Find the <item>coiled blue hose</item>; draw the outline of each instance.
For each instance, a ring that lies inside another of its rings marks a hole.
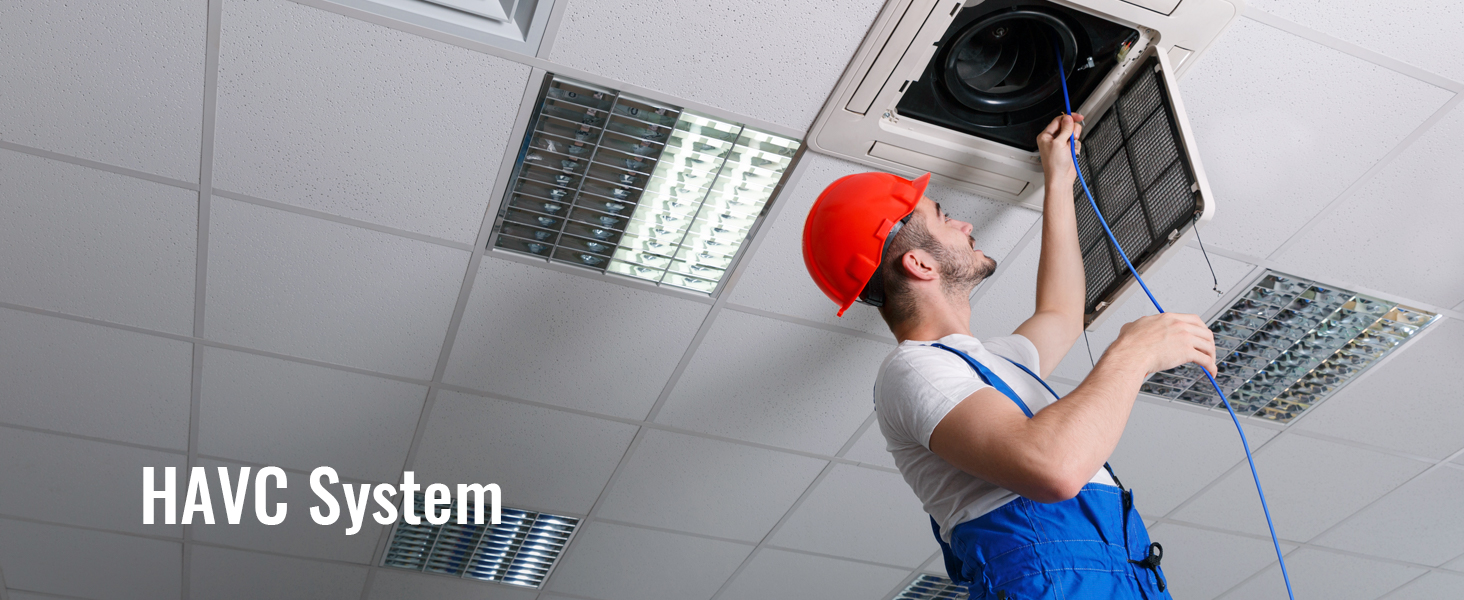
[[[1226,396],[1208,369],[1200,367],[1216,391],[1230,415],[1241,438],[1246,457],[1251,471],[1266,519],[1271,538],[1279,562],[1289,599],[1294,600],[1294,596],[1286,567],[1274,527],[1245,434],[1237,417]],[[1165,312],[1149,289],[1116,239],[1097,204],[1082,175],[1073,138],[1069,136],[1069,147],[1077,177],[1106,235],[1155,308],[1160,314]],[[1060,43],[1057,47],[1057,61],[1064,102],[1065,114],[1071,115],[1072,111],[1062,57],[1062,48]]]

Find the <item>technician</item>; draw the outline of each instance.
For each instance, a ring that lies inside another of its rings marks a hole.
[[[863,173],[839,178],[821,193],[804,224],[804,262],[818,286],[839,305],[839,316],[856,301],[875,306],[900,344],[882,363],[874,388],[878,423],[900,471],[929,514],[951,580],[968,587],[972,599],[1169,599],[1161,567],[1162,547],[1151,543],[1131,498],[1105,463],[1118,443],[1142,382],[1149,374],[1192,362],[1214,371],[1215,351],[1211,332],[1197,316],[1171,313],[1145,317],[1127,324],[1083,382],[1061,400],[1042,382],[1075,343],[1083,328],[1085,280],[1077,233],[1073,192],[1075,172],[1066,144],[1080,134],[1082,115],[1057,117],[1037,138],[1046,183],[1034,313],[1009,336],[982,341],[971,336],[969,295],[976,285],[994,272],[997,263],[977,249],[970,224],[952,218],[924,194],[929,174],[911,181],[885,173]]]

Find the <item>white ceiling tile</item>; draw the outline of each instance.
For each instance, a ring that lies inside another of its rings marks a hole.
[[[804,223],[814,202],[826,186],[842,176],[869,171],[869,167],[810,152],[799,161],[799,185],[783,192],[777,202],[786,204],[768,229],[756,253],[749,258],[751,262],[731,291],[730,302],[787,315],[864,331],[894,340],[887,326],[873,307],[856,304],[842,317],[836,317],[837,306],[820,291],[809,274],[802,260],[802,236]],[[973,235],[982,251],[999,261],[1006,259],[1014,246],[1038,218],[1038,213],[1012,204],[987,199],[932,182],[927,189],[927,196],[936,201],[952,216],[973,223]]]
[[[782,547],[912,568],[922,565],[938,547],[933,537],[928,516],[923,510],[920,501],[899,474],[840,464],[836,465],[773,536],[769,543]]]
[[[1134,405],[1122,439],[1109,461],[1119,479],[1134,492],[1136,508],[1147,518],[1161,518],[1245,458],[1238,434],[1229,418],[1197,413],[1175,407],[1137,401]],[[1274,430],[1246,426],[1247,437],[1253,448],[1259,447],[1276,434]],[[1273,476],[1262,481],[1268,484]]]
[[[378,481],[394,481],[402,469],[428,389],[424,386],[221,349],[209,348],[205,349],[200,406],[198,451],[202,454],[309,471],[320,465],[332,466],[342,476]]]
[[[1270,541],[1165,523],[1150,528],[1149,533],[1152,540],[1163,546],[1163,568],[1171,595],[1192,600],[1209,600],[1228,590],[1268,565],[1276,563],[1274,548]],[[1282,552],[1289,552],[1295,546],[1283,545]]]
[[[1464,552],[1464,514],[1459,509],[1459,499],[1464,497],[1464,471],[1439,467],[1409,482],[1315,541],[1319,545],[1438,567]]]
[[[487,256],[483,257],[444,378],[449,383],[514,397],[634,419],[645,418],[708,312],[709,305]]]
[[[877,422],[870,425],[843,457],[863,463],[892,468],[896,468],[893,456],[887,449],[887,442]]]
[[[1307,541],[1427,468],[1426,463],[1370,451],[1332,442],[1284,434],[1255,453],[1256,465],[1278,536],[1284,539]],[[1234,470],[1188,505],[1176,512],[1174,518],[1195,523],[1258,535],[1269,535],[1249,469],[1243,466]]]
[[[206,38],[207,1],[149,0],[133,3],[76,4],[49,2],[4,3],[0,8],[0,56],[0,81],[5,81],[7,92],[0,101],[0,139],[191,182],[198,181]]]
[[[1426,574],[1386,596],[1387,600],[1457,600],[1464,589],[1464,575],[1458,575],[1435,571]]]
[[[1424,573],[1424,569],[1366,559],[1307,548],[1302,548],[1286,555],[1286,566],[1296,598],[1325,598],[1329,600],[1372,600]],[[1287,598],[1285,585],[1278,565],[1272,565],[1255,578],[1237,587],[1222,597],[1228,600],[1283,600]]]
[[[873,385],[881,362],[894,346],[727,309],[720,312],[655,421],[708,433],[777,446],[831,455],[845,445],[873,409]]]
[[[85,598],[102,598],[122,600],[161,600],[181,598],[182,544],[174,542],[0,518],[0,565],[5,566],[5,584],[11,591],[20,590]],[[135,502],[128,501],[129,508],[135,508]],[[135,519],[137,514],[133,513],[126,518]]]
[[[708,600],[752,551],[753,546],[600,522],[590,522],[576,537],[549,581],[549,588],[558,592],[611,600]]]
[[[0,487],[0,514],[158,536],[180,537],[182,526],[164,524],[164,503],[156,500],[155,525],[143,525],[140,498],[143,467],[155,467],[155,489],[163,490],[166,467],[176,467],[178,475],[175,487],[180,515],[186,492],[186,461],[185,456],[54,435],[6,428],[0,430],[0,480],[7,483]]]
[[[801,130],[809,127],[881,8],[879,0],[842,0],[820,6],[816,18],[803,4],[775,2],[733,3],[711,7],[694,3],[624,2],[589,0],[573,3],[565,10],[548,57],[554,62]]]
[[[420,600],[429,598],[433,600],[534,600],[539,591],[506,585],[432,574],[409,572],[391,569],[379,569],[373,578],[367,600]]]
[[[527,66],[283,0],[224,4],[220,49],[214,185],[219,188],[465,243],[475,241],[531,69]]]
[[[1464,209],[1459,202],[1455,181],[1464,153],[1457,141],[1464,136],[1464,112],[1458,106],[1300,238],[1276,259],[1278,266],[1311,277],[1330,278],[1340,284],[1353,283],[1433,304],[1449,306],[1464,296],[1464,237],[1458,236],[1455,225],[1464,220]]]
[[[1227,291],[1244,282],[1248,282],[1254,265],[1212,254],[1207,265],[1205,254],[1197,249],[1186,246],[1176,249],[1165,264],[1144,276],[1144,281],[1167,312],[1197,314],[1202,316],[1223,298],[1214,291],[1218,280],[1220,290]],[[1158,314],[1148,297],[1137,286],[1122,303],[1109,309],[1113,311],[1099,327],[1089,332],[1087,342],[1091,347],[1093,360],[1099,359],[1117,337],[1122,326],[1141,317]],[[1079,339],[1053,373],[1079,381],[1085,377],[1093,366],[1083,340]],[[1035,290],[1035,280],[1027,288]],[[1035,269],[1028,277],[1035,278]],[[1210,268],[1211,264],[1214,269],[1213,277]]]
[[[0,395],[0,421],[63,432],[181,450],[187,450],[191,385],[192,345],[184,342],[7,309],[0,309],[0,380],[5,382]]]
[[[438,394],[413,467],[419,481],[453,483],[496,483],[502,488],[504,504],[515,507],[575,515],[586,515],[606,484],[637,430],[632,425],[526,405],[446,391]]]
[[[723,600],[763,600],[779,598],[797,598],[809,600],[883,600],[908,575],[909,571],[773,549],[763,549],[751,560],[746,568],[733,579],[719,598]]]
[[[1208,243],[1258,256],[1268,255],[1412,131],[1451,96],[1447,91],[1243,17],[1189,70],[1180,87],[1216,201],[1216,217],[1205,233]]]
[[[648,430],[596,512],[602,518],[758,543],[803,493],[828,462],[802,456],[658,430]]]
[[[1347,386],[1328,399],[1295,425],[1300,430],[1315,432],[1438,459],[1444,458],[1464,447],[1464,406],[1459,401],[1457,383],[1451,378],[1437,376],[1454,370],[1464,358],[1464,322],[1445,319],[1430,326],[1436,329],[1403,347],[1395,356],[1362,379]]]
[[[1464,68],[1450,58],[1464,54],[1464,47],[1456,33],[1464,28],[1464,7],[1448,0],[1430,0],[1402,3],[1380,0],[1251,0],[1248,8],[1258,9],[1457,81],[1464,81]]]
[[[0,264],[0,300],[183,335],[192,334],[198,193],[156,183],[0,149],[0,186],[5,200],[0,205],[0,252],[8,258]]]
[[[285,503],[287,507],[285,520],[277,525],[262,525],[256,517],[255,498],[258,468],[251,468],[244,497],[245,504],[238,524],[228,522],[218,469],[225,466],[236,491],[241,465],[199,458],[195,464],[205,468],[214,514],[214,525],[207,525],[200,515],[194,514],[191,539],[234,547],[306,557],[369,564],[383,530],[388,527],[375,522],[369,514],[380,508],[371,500],[359,531],[353,535],[345,535],[352,521],[341,484],[330,484],[326,478],[320,481],[339,503],[338,519],[332,525],[319,525],[313,519],[309,509],[316,507],[326,511],[322,501],[312,490],[308,474],[289,472],[285,489],[269,489],[267,498],[272,512],[274,503]],[[180,487],[179,508],[181,512],[187,488],[187,473],[180,469]],[[369,484],[351,480],[354,490]]]
[[[470,255],[466,252],[373,231],[216,197],[212,203],[206,320],[206,337],[253,348],[422,379],[431,379]]]
[[[194,546],[192,550],[191,571],[189,585],[190,597],[214,600],[253,600],[257,598],[315,600],[357,600],[362,594],[368,569],[359,567],[204,546]]]

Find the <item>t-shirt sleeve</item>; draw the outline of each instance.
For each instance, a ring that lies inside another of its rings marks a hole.
[[[994,354],[1017,362],[1035,372],[1041,373],[1040,356],[1034,344],[1025,336],[1018,334],[992,339],[984,342],[985,348]]]
[[[881,418],[899,440],[916,443],[928,449],[930,437],[934,429],[955,406],[981,388],[987,387],[962,359],[944,350],[921,347],[898,351],[886,365],[880,381],[878,410]]]

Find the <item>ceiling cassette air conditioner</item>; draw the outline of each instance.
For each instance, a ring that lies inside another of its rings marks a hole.
[[[1194,225],[1211,219],[1215,206],[1178,93],[1177,78],[1242,11],[1241,0],[889,0],[811,129],[807,141],[810,149],[908,176],[929,172],[945,184],[1041,210],[1043,177],[1034,138],[1064,107],[1057,62],[1060,51],[1073,107],[1086,117],[1080,166],[1107,222],[1141,273],[1153,268],[1191,233]],[[1085,309],[1089,326],[1095,326],[1106,309],[1131,291],[1133,280],[1102,231],[1080,187],[1075,194],[1088,288]]]

